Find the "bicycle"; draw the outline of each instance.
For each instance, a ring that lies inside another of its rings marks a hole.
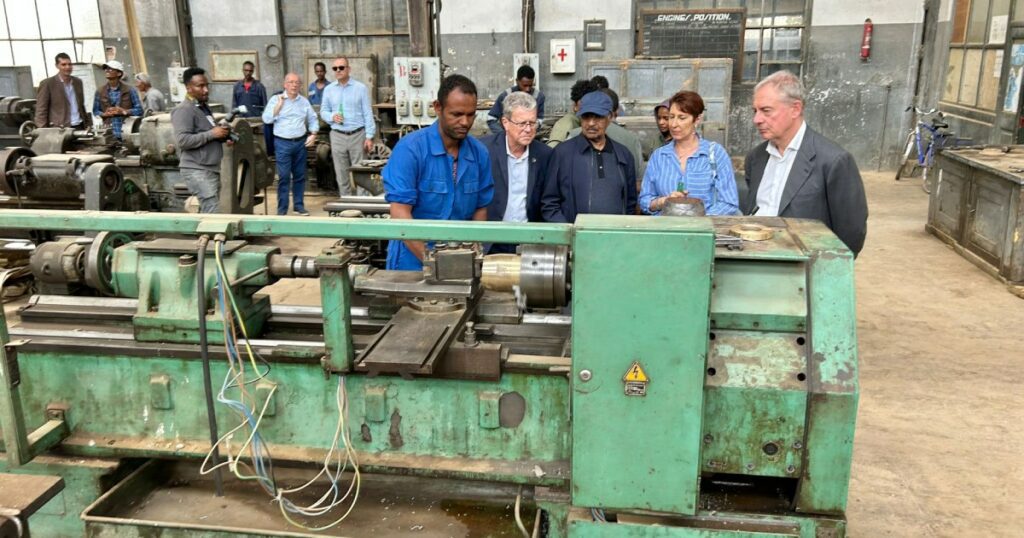
[[[922,189],[927,193],[931,193],[928,173],[934,162],[936,152],[949,147],[958,147],[971,144],[971,139],[965,139],[956,137],[955,133],[948,130],[949,125],[944,120],[943,113],[934,109],[925,112],[916,107],[908,107],[906,111],[913,109],[915,113],[916,119],[914,128],[908,133],[902,162],[896,173],[895,180],[912,176],[918,168],[922,170]],[[911,158],[911,154],[916,150],[916,158]],[[929,122],[923,120],[931,115]],[[925,146],[925,136],[929,137]]]

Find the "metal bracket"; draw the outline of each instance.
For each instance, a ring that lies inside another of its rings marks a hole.
[[[197,234],[209,234],[211,235],[222,234],[228,239],[234,239],[241,230],[241,220],[236,218],[220,217],[209,217],[203,219],[197,224],[196,231]]]

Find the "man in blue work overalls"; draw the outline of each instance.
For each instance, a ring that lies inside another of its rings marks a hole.
[[[433,106],[438,119],[433,125],[401,138],[383,171],[385,198],[390,204],[391,219],[487,220],[486,208],[492,201],[494,188],[489,157],[486,149],[481,142],[467,136],[475,118],[478,93],[473,82],[463,75],[451,75],[443,80]],[[393,240],[389,243],[386,268],[394,270],[421,270],[427,244],[421,241]]]

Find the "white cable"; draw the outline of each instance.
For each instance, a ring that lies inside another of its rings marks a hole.
[[[517,526],[524,538],[530,538],[530,533],[526,529],[521,517],[520,511],[522,492],[522,486],[520,485],[515,499],[514,510],[514,517]]]

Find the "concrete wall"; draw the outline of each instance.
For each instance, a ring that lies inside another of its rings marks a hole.
[[[268,52],[281,51],[282,41],[278,31],[277,7],[275,0],[190,0],[190,4],[196,58],[200,67],[210,69],[210,53],[214,51],[255,50],[258,54],[258,77],[270,93],[282,88],[285,67],[282,54],[273,59]],[[210,100],[230,106],[233,82],[219,82],[211,84]],[[243,76],[239,71],[236,81]]]
[[[917,73],[917,49],[923,29],[923,9],[920,1],[865,0],[853,4],[844,0],[814,0],[805,52],[804,77],[809,90],[808,121],[812,126],[851,150],[862,168],[893,167],[910,119],[903,111],[912,102]],[[585,77],[588,60],[632,58],[634,51],[634,2],[627,0],[604,2],[575,0],[537,3],[535,47],[541,58],[540,86],[547,96],[547,113],[550,117],[569,109],[568,90],[576,79]],[[475,80],[482,96],[492,98],[512,84],[512,53],[522,52],[520,2],[482,3],[475,0],[446,0],[442,14],[442,61]],[[752,126],[752,84],[733,83],[728,148],[735,157],[743,155],[761,140]],[[577,43],[576,75],[554,75],[549,72],[549,40],[553,38],[575,38]],[[605,19],[608,25],[607,50],[598,52],[582,52],[582,28],[584,19]],[[874,21],[874,47],[871,61],[862,63],[858,56],[865,17]]]
[[[552,117],[564,114],[570,107],[569,90],[576,80],[587,76],[587,62],[593,60],[620,59],[633,57],[633,32],[631,22],[632,0],[611,0],[600,2],[573,0],[554,2],[537,2],[535,16],[534,51],[540,55],[539,85],[546,97],[546,115]],[[521,2],[514,1],[490,3],[473,0],[445,0],[441,14],[441,34],[442,62],[456,72],[469,76],[477,85],[481,98],[494,98],[514,83],[513,53],[523,52]],[[550,74],[550,39],[576,39],[576,74]],[[606,49],[602,51],[583,51],[582,32],[584,19],[604,19],[606,23]]]
[[[904,109],[912,103],[917,77],[917,50],[923,28],[923,8],[920,2],[893,2],[885,0],[864,0],[854,3],[838,0],[814,0],[804,55],[803,78],[808,92],[805,117],[809,125],[851,152],[862,170],[890,169],[896,166],[911,119]],[[730,148],[736,155],[761,142],[760,137],[752,127],[752,84],[741,84],[733,87],[733,109],[730,119]],[[869,62],[860,60],[860,48],[865,18],[871,18],[873,23],[872,53]]]

